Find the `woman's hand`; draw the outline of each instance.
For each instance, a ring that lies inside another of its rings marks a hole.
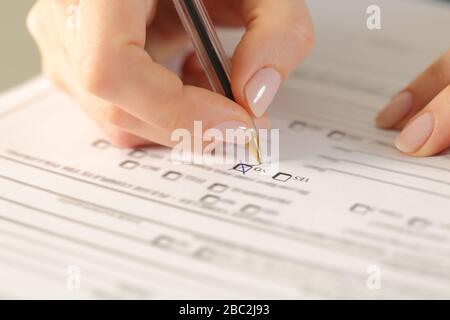
[[[85,111],[100,125],[115,144],[126,147],[133,147],[151,142],[169,146],[175,144],[169,139],[174,129],[183,128],[193,131],[193,121],[202,120],[204,128],[234,129],[240,127],[252,127],[250,113],[262,118],[280,85],[294,67],[306,56],[312,45],[313,29],[304,0],[204,0],[215,23],[224,26],[246,26],[246,32],[232,57],[232,87],[237,103],[203,88],[207,86],[205,77],[194,55],[190,54],[184,63],[182,80],[163,66],[170,58],[182,52],[188,42],[171,0],[39,0],[28,16],[28,26],[41,51],[43,70],[54,83],[78,100]],[[68,26],[68,11],[75,6],[79,6],[79,24],[76,29]]]
[[[398,95],[392,99],[390,103],[379,115],[377,121],[378,126],[382,128],[403,130],[396,141],[396,145],[400,151],[415,156],[429,156],[437,154],[450,147],[450,50]]]

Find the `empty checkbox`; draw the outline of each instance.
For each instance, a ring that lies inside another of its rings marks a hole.
[[[221,193],[225,192],[228,188],[228,186],[221,184],[213,184],[207,189],[209,190],[216,193]]]
[[[280,173],[282,172],[278,173],[274,176],[273,177],[274,180],[278,181],[285,182],[289,181],[292,177],[292,175],[284,173]]]
[[[200,259],[205,260],[210,260],[214,258],[217,254],[217,252],[213,249],[205,247],[198,249],[194,254],[194,256]]]
[[[172,171],[166,172],[163,176],[164,179],[172,181],[176,181],[180,179],[182,176],[182,174],[178,172]]]
[[[350,209],[351,212],[354,213],[364,215],[369,213],[373,210],[370,206],[362,204],[354,204]]]
[[[142,150],[134,150],[130,152],[129,156],[136,159],[142,159],[146,157],[147,155],[146,151]]]
[[[173,245],[174,241],[173,237],[162,235],[153,240],[153,244],[159,247],[165,248],[169,248]]]
[[[217,204],[215,203],[219,202],[220,198],[214,195],[207,195],[200,199],[202,200],[199,200],[203,203],[210,205]]]
[[[291,129],[297,131],[303,131],[307,126],[308,125],[304,122],[298,121],[294,121],[296,122],[291,123],[289,127]]]
[[[346,137],[346,133],[339,131],[332,131],[328,134],[328,138],[332,139],[333,140],[338,140],[336,141],[342,140]]]
[[[260,212],[261,208],[259,206],[253,205],[245,205],[241,210],[242,213],[251,214],[256,214]]]
[[[93,143],[93,147],[95,147],[95,148],[103,150],[109,148],[111,145],[108,141],[104,140],[98,140]]]
[[[432,223],[428,220],[421,218],[416,217],[411,219],[408,222],[408,226],[409,226],[415,229],[423,229],[429,227],[431,224]]]
[[[125,161],[120,164],[120,168],[121,167],[128,170],[132,170],[138,167],[139,167],[140,164],[138,162],[134,161],[128,161],[130,160],[126,161]]]

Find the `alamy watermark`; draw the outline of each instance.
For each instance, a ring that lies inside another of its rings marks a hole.
[[[247,129],[247,128],[220,130],[214,128],[204,131],[202,121],[195,121],[194,124],[193,132],[186,129],[178,129],[173,131],[170,140],[176,144],[171,153],[171,160],[176,163],[187,164],[204,164],[208,165],[217,164],[224,164],[233,165],[240,163],[265,165],[268,173],[275,171],[278,167],[280,152],[280,134],[278,129]]]
[[[81,269],[79,266],[75,265],[69,265],[66,270],[67,277],[66,280],[66,286],[69,291],[77,291],[81,290]]]
[[[367,29],[372,30],[381,30],[382,28],[382,22],[381,7],[377,5],[371,5],[367,8],[366,13],[368,16],[366,22]]]
[[[366,272],[368,276],[366,282],[366,286],[368,290],[381,290],[382,282],[381,283],[382,277],[381,269],[379,266],[375,265],[370,265],[372,266],[367,267]]]

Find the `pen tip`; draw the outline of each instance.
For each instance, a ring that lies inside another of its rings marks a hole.
[[[258,138],[257,134],[254,134],[250,142],[249,143],[249,149],[256,159],[258,166],[260,163],[261,165],[263,160],[260,148],[259,138]]]

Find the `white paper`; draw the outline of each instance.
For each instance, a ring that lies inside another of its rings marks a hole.
[[[300,298],[450,298],[450,158],[448,154],[426,159],[414,159],[402,155],[391,145],[396,133],[375,129],[372,119],[391,96],[444,51],[450,25],[448,6],[422,1],[379,1],[383,10],[383,30],[367,31],[365,23],[366,1],[348,1],[342,6],[333,1],[310,1],[317,28],[317,45],[311,57],[291,77],[272,107],[272,126],[281,130],[281,172],[275,179],[252,170],[244,174],[230,166],[188,166],[171,163],[169,151],[161,148],[134,151],[118,149],[110,145],[95,126],[70,99],[55,90],[44,79],[37,79],[3,96],[0,102],[0,298]]]

